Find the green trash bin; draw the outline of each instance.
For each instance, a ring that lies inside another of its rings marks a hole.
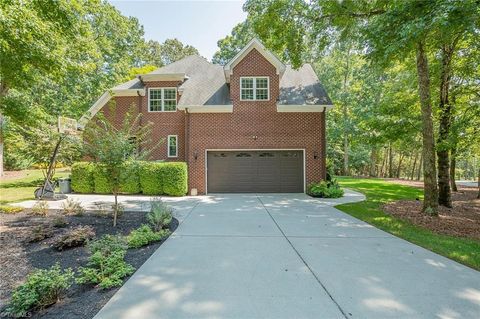
[[[67,194],[71,193],[71,179],[69,178],[63,178],[58,180],[60,193],[65,194]]]

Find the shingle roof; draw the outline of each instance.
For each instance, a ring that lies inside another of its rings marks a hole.
[[[179,106],[210,105],[231,105],[230,94],[228,86],[225,79],[222,66],[210,63],[200,56],[192,55],[154,71],[149,74],[185,73],[188,78],[179,88],[182,92],[179,102]]]
[[[318,78],[310,64],[304,64],[300,69],[294,70],[288,65],[280,81],[280,91],[278,104],[283,105],[332,105],[332,102],[325,90],[319,81]]]
[[[181,96],[178,105],[183,106],[214,105],[231,105],[230,91],[224,73],[224,68],[220,65],[212,64],[200,56],[192,55],[163,67],[155,70],[148,74],[162,74],[183,73],[188,77],[180,86]],[[331,105],[332,103],[325,90],[319,81],[313,69],[309,64],[305,64],[298,70],[294,70],[288,65],[280,81],[280,92],[278,104],[285,105]],[[144,87],[139,79],[134,79],[113,88],[114,89],[140,89]]]

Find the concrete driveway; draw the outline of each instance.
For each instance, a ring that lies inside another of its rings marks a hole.
[[[302,194],[284,194],[280,195],[222,195],[191,198],[172,202],[181,223],[177,230],[125,284],[95,317],[118,319],[143,318],[239,318],[244,319],[263,318],[313,318],[480,318],[480,273],[393,236],[342,213],[332,206],[340,200],[316,200]],[[339,201],[354,201],[364,199],[359,193],[347,192],[347,196]]]

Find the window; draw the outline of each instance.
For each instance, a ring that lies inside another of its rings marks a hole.
[[[176,99],[177,95],[176,88],[149,88],[149,112],[172,112],[176,111],[176,105],[177,101]]]
[[[168,157],[177,157],[178,148],[177,139],[177,135],[168,135]]]
[[[242,100],[269,100],[269,77],[240,77],[240,87],[241,91],[240,98]]]

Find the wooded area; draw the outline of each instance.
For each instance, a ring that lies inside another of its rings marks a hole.
[[[451,206],[451,190],[456,188],[454,179],[478,179],[480,164],[480,5],[478,0],[377,1],[333,0],[307,2],[300,0],[248,0],[244,6],[249,18],[233,29],[231,35],[218,41],[219,49],[213,58],[214,63],[224,64],[232,57],[253,37],[258,37],[285,62],[297,67],[306,62],[312,64],[336,107],[329,111],[327,120],[328,162],[333,174],[415,179],[425,181],[424,211],[436,215],[438,205]],[[52,129],[59,115],[79,118],[104,91],[135,76],[199,51],[172,38],[162,43],[144,40],[143,28],[136,18],[123,16],[115,7],[103,1],[85,0],[32,1],[4,1],[0,3],[0,161],[9,169],[24,169],[35,163],[47,162],[45,155],[52,146]],[[75,143],[66,144],[60,160],[68,164],[79,156]]]
[[[9,170],[25,169],[36,163],[46,163],[56,140],[54,130],[58,116],[66,116],[79,119],[105,90],[133,78],[138,74],[147,73],[161,66],[199,52],[194,47],[183,44],[176,39],[168,39],[163,43],[145,40],[143,28],[135,17],[124,17],[114,6],[104,1],[92,0],[80,0],[34,1],[0,1],[0,119],[2,123],[0,133],[0,161]],[[67,142],[63,145],[59,160],[67,164],[79,158],[79,144]],[[0,173],[4,166],[0,165]]]
[[[234,28],[231,34],[218,42],[220,49],[214,56],[214,62],[222,64],[230,58],[253,36],[257,36],[284,61],[297,67],[306,62],[312,64],[336,106],[329,114],[327,120],[328,162],[335,174],[425,180],[425,194],[424,211],[436,215],[438,205],[451,206],[451,189],[456,189],[455,179],[475,179],[480,172],[480,40],[480,6],[478,1],[471,0],[461,1],[434,0],[428,1],[338,1],[334,0],[306,2],[299,0],[280,1],[260,0],[248,0],[244,6],[249,18]]]

